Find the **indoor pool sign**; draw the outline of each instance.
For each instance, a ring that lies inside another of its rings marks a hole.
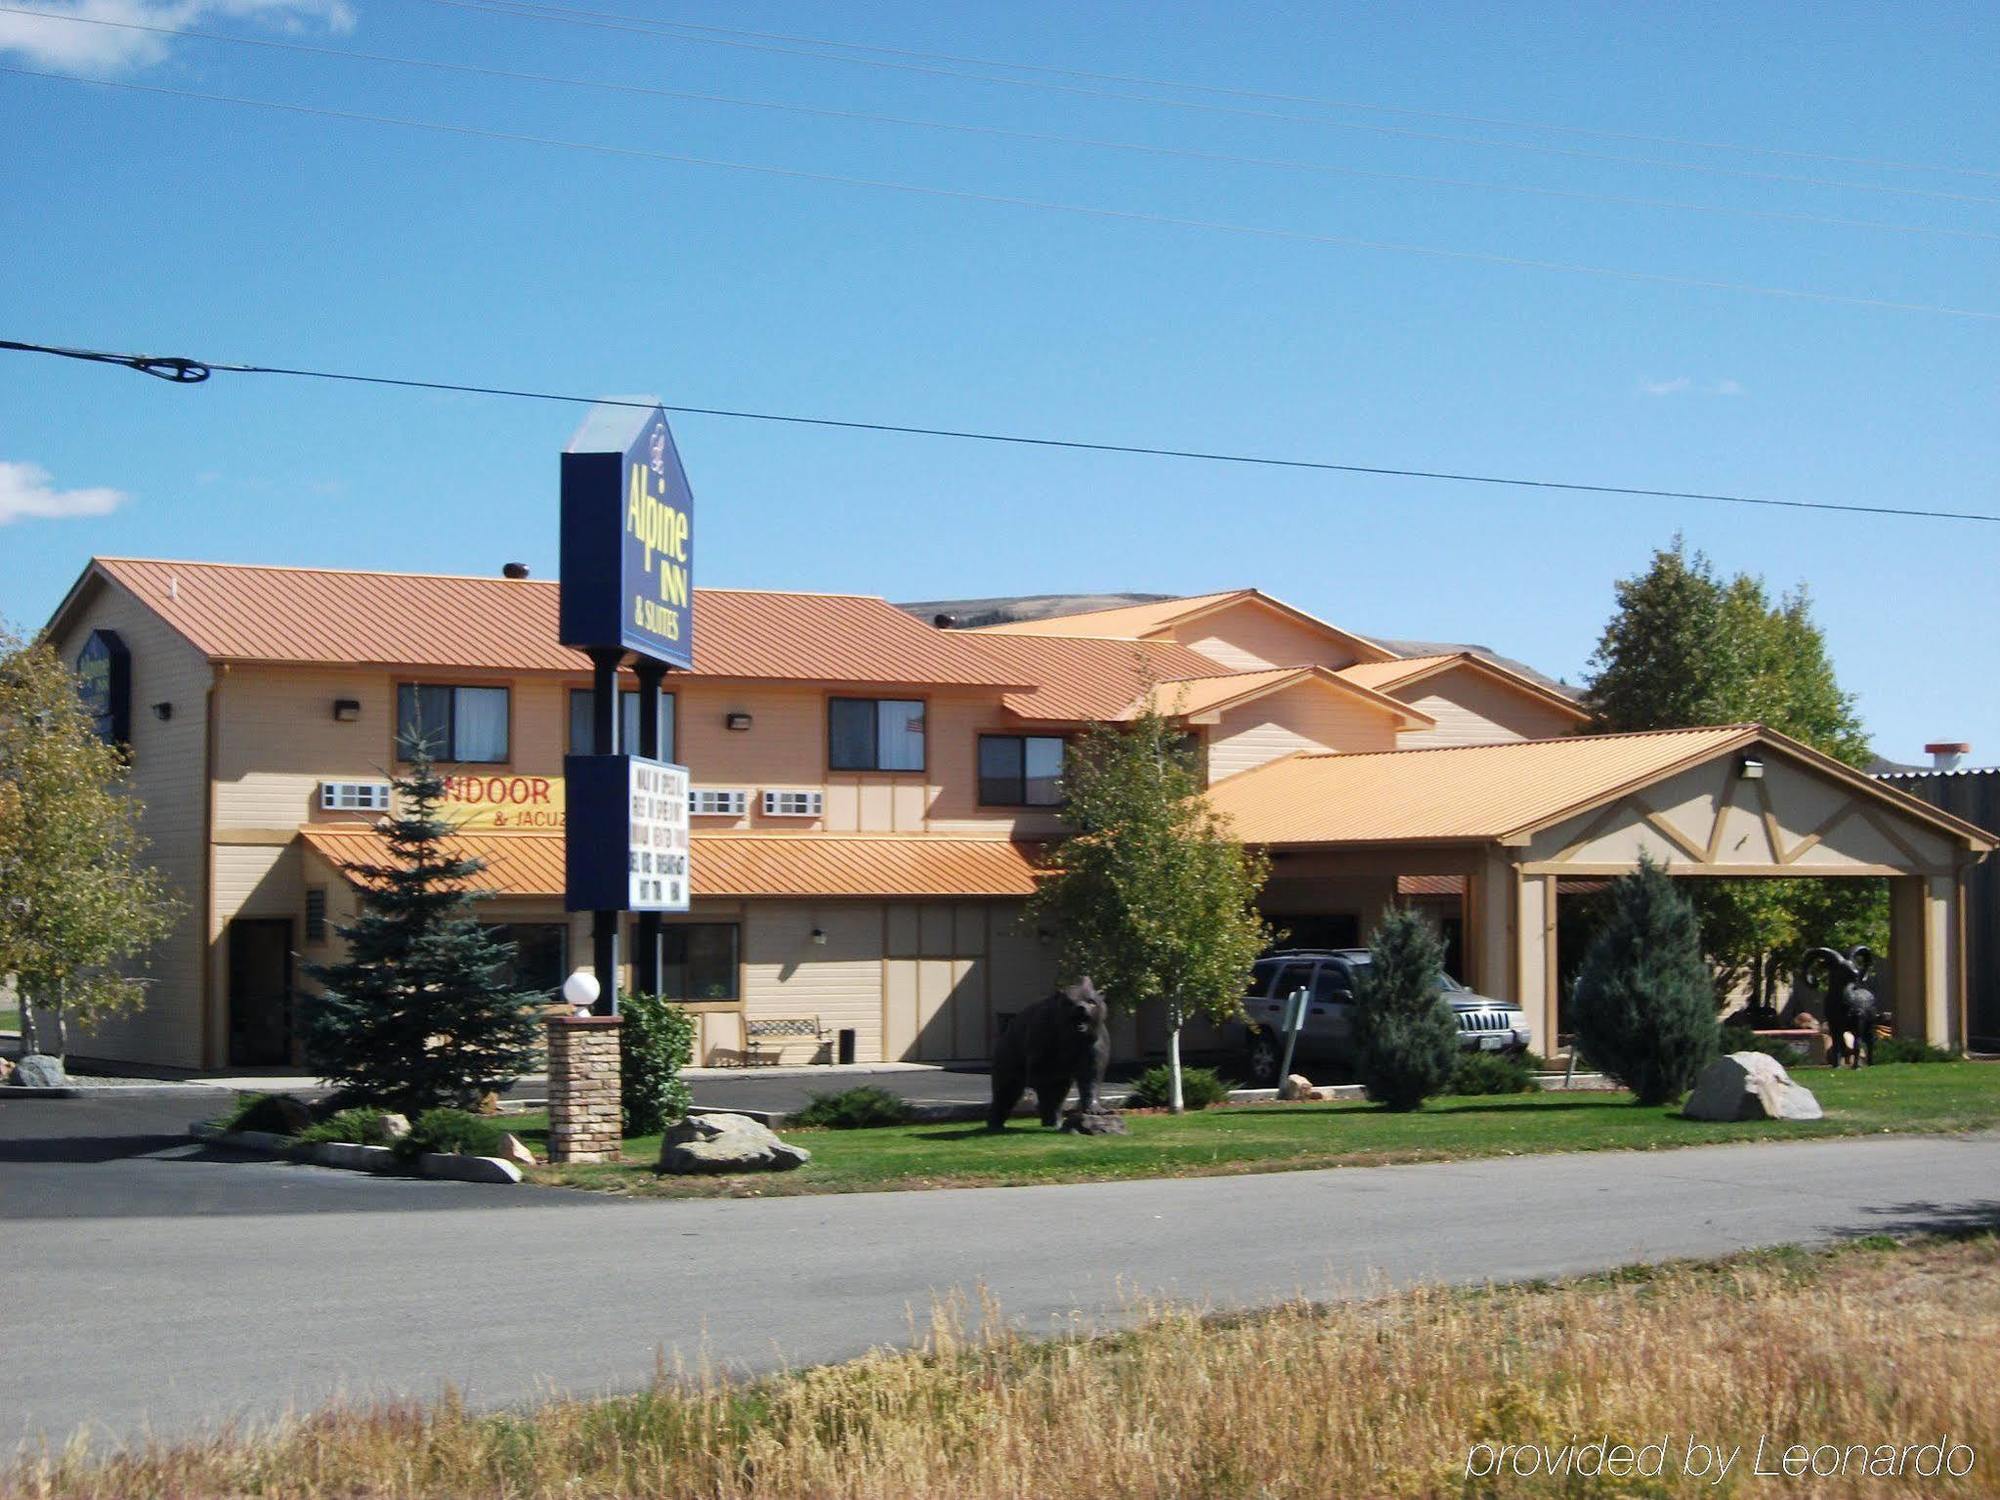
[[[561,594],[559,628],[562,644],[587,649],[623,649],[682,670],[693,667],[693,499],[663,408],[637,401],[632,404],[594,406],[561,458]]]

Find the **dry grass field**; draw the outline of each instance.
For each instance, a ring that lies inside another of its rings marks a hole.
[[[127,1497],[718,1497],[722,1500],[1254,1497],[1741,1496],[1993,1496],[2000,1480],[2000,1240],[1991,1235],[1900,1244],[1878,1238],[1830,1252],[1777,1252],[1544,1285],[1407,1293],[1219,1318],[1163,1307],[1132,1333],[1037,1340],[963,1332],[992,1309],[941,1308],[920,1348],[750,1384],[668,1370],[647,1394],[503,1415],[470,1413],[455,1404],[335,1411],[274,1431],[104,1457],[83,1450],[25,1456],[0,1479],[0,1493],[44,1500]],[[1567,1463],[1566,1478],[1514,1474],[1531,1454],[1534,1465]],[[1724,1483],[1713,1483],[1716,1449],[1738,1452]],[[1622,1442],[1632,1455],[1622,1476],[1602,1471]],[[1782,1474],[1791,1444],[1806,1470]]]

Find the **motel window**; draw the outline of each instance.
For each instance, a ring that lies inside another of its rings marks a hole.
[[[306,889],[304,940],[308,945],[320,945],[326,943],[328,926],[327,913],[327,889],[323,886],[311,886]]]
[[[567,976],[567,926],[559,923],[510,923],[485,925],[485,931],[493,940],[513,947],[511,958],[501,971],[502,981],[515,989],[555,997]]]
[[[836,770],[863,771],[922,771],[925,767],[925,704],[919,700],[835,698],[829,700],[828,741],[829,768]]]
[[[672,923],[663,927],[662,993],[665,999],[684,1002],[738,999],[738,955],[741,929],[734,923]]]
[[[980,735],[978,751],[979,801],[981,805],[1050,807],[1062,804],[1061,780],[1066,741],[1056,736]]]
[[[572,754],[594,753],[593,724],[593,692],[588,689],[572,689],[569,696],[569,747]],[[621,716],[619,745],[621,753],[638,754],[640,721],[639,693],[634,690],[622,690],[620,697]],[[664,692],[659,695],[659,733],[660,759],[675,759],[676,702],[674,693]]]
[[[425,745],[434,759],[454,763],[505,763],[509,757],[509,688],[418,684],[398,685],[397,754],[400,760],[410,760],[418,745]]]

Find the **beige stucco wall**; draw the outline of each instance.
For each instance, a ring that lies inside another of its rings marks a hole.
[[[1493,743],[1557,737],[1571,732],[1577,720],[1558,708],[1466,667],[1455,667],[1416,684],[1408,690],[1391,694],[1437,721],[1434,728],[1404,730],[1396,740],[1400,748]]]
[[[1226,712],[1208,731],[1208,769],[1211,782],[1299,751],[1357,752],[1395,749],[1396,722],[1389,710],[1377,708],[1359,697],[1319,683],[1303,682]]]
[[[206,884],[204,767],[207,750],[207,696],[212,676],[207,659],[120,585],[99,582],[55,645],[65,662],[72,662],[93,629],[117,630],[131,654],[132,688],[131,788],[143,805],[139,824],[149,846],[146,857],[168,879],[186,913],[139,970],[148,982],[146,1003],[138,1012],[89,1030],[71,1028],[70,1050],[82,1056],[192,1067],[201,1065],[201,1015],[206,949],[201,919]],[[172,717],[160,721],[151,705],[172,703]]]
[[[1361,655],[1342,640],[1306,625],[1251,599],[1174,627],[1173,639],[1233,670],[1256,670],[1270,667],[1316,665],[1336,669],[1353,664]]]

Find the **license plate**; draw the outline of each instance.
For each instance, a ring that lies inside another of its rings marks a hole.
[[[1508,1038],[1495,1034],[1480,1037],[1480,1049],[1487,1051],[1500,1051]]]

